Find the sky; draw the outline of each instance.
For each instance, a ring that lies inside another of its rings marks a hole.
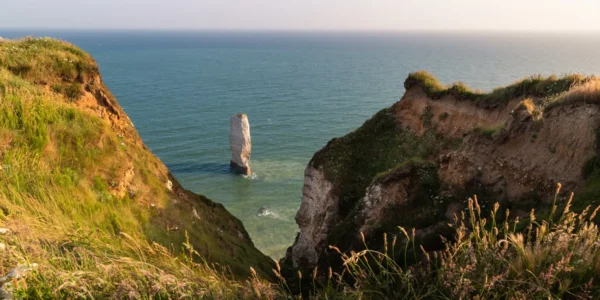
[[[555,31],[600,31],[600,0],[594,0],[0,0],[0,28],[49,28],[72,29],[178,29],[201,30],[322,30],[480,30]]]

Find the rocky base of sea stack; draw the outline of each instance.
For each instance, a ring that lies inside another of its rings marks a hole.
[[[243,175],[249,175],[251,174],[251,170],[249,166],[241,166],[234,162],[235,161],[230,161],[230,169],[236,173]]]

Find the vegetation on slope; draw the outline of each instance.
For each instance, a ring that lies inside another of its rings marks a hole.
[[[349,250],[358,251],[365,248],[349,241],[355,236],[357,226],[351,222],[358,216],[351,211],[360,211],[360,198],[364,197],[367,186],[396,173],[408,170],[404,167],[414,161],[422,164],[422,160],[433,162],[440,150],[452,148],[453,142],[436,133],[433,117],[427,105],[421,116],[421,124],[429,129],[421,137],[401,127],[402,120],[397,120],[386,110],[381,111],[354,132],[333,140],[313,157],[312,165],[323,170],[327,179],[334,184],[334,194],[339,200],[342,217],[346,217],[328,236],[327,242],[349,251],[346,258],[354,257]],[[525,99],[519,108],[530,110],[536,120],[553,109],[562,106],[600,103],[600,91],[597,78],[578,75],[569,75],[561,77],[551,76],[546,78],[539,76],[530,77],[507,87],[497,89],[490,93],[472,91],[462,84],[445,87],[425,71],[411,74],[406,82],[407,89],[420,85],[428,96],[436,100],[449,94],[460,100],[469,100],[486,109],[506,104],[513,99]],[[575,204],[579,212],[600,197],[600,165],[596,156],[583,170],[587,182]],[[421,198],[415,206],[392,209],[389,218],[396,218],[396,225],[407,222],[406,226],[413,226],[422,229],[412,216],[437,217],[431,213],[421,214],[421,210],[432,209],[427,200],[432,194],[423,194],[417,191]],[[499,293],[490,295],[439,293],[434,295],[441,298],[466,297],[518,297],[524,295],[539,297],[544,296],[522,287],[512,289],[506,284]],[[411,286],[401,285],[414,273],[393,279],[397,286],[384,296],[395,298],[409,290],[418,288],[439,289],[438,283]],[[372,233],[391,232],[386,222],[369,228],[365,245],[371,247],[371,252],[382,251],[384,240],[373,238]],[[371,297],[376,297],[376,291],[386,290],[390,282],[371,282]],[[505,125],[479,129],[482,135],[491,136]],[[558,291],[554,286],[547,286],[545,295],[564,295],[571,292]],[[369,278],[378,281],[382,279],[370,272],[372,263],[360,270]],[[534,285],[535,278],[520,275],[510,280],[522,280],[525,285]],[[331,258],[330,251],[322,253],[319,267],[324,268],[323,260],[329,263],[337,260]],[[428,184],[427,190],[436,192],[430,183],[435,176],[424,181],[417,178],[413,182],[419,184],[424,182]],[[341,270],[349,264],[360,262],[358,258],[347,260],[342,256]],[[359,285],[366,278],[356,279],[362,274],[355,274],[349,283]],[[582,282],[578,281],[579,290],[575,294],[584,294],[592,287],[584,288]],[[440,197],[446,205],[454,199],[466,199],[454,194],[448,199]],[[487,194],[485,188],[475,182],[473,186],[462,187],[467,191],[477,187]],[[435,225],[444,219],[443,213],[426,225]],[[495,260],[506,254],[495,247],[485,255],[498,251]],[[428,297],[428,293],[413,293],[411,297]],[[369,294],[368,290],[358,288],[359,292]],[[504,267],[511,268],[514,262],[510,261]],[[536,207],[546,213],[550,208]],[[479,286],[468,287],[480,292]],[[454,265],[459,268],[470,268],[465,265]],[[398,253],[391,251],[387,255],[392,256]],[[512,230],[522,231],[522,226]],[[407,263],[416,261],[409,257]],[[503,221],[506,215],[500,214]],[[557,257],[561,253],[552,253]],[[443,272],[452,273],[452,269]],[[532,240],[525,241],[535,244]],[[587,275],[586,280],[592,279]]]
[[[328,180],[333,183],[336,189],[335,193],[342,199],[340,207],[342,214],[347,214],[364,195],[366,189],[376,176],[389,171],[411,160],[418,160],[430,157],[442,149],[455,147],[460,141],[449,139],[430,130],[420,137],[410,130],[400,126],[389,108],[380,111],[355,131],[343,137],[331,140],[325,147],[315,154],[311,163],[314,166],[322,167]],[[421,117],[426,119],[432,117],[425,114]]]
[[[407,129],[402,127],[392,114],[390,109],[384,109],[376,114],[355,131],[343,137],[331,140],[323,149],[316,153],[311,164],[323,168],[326,178],[333,183],[341,203],[340,207],[342,215],[347,214],[364,195],[366,188],[376,176],[396,168],[409,161],[429,158],[442,150],[454,147],[460,143],[435,132],[435,121],[427,107],[420,117],[423,124],[428,129],[425,134],[419,136]],[[537,101],[539,105],[547,110],[557,106],[571,103],[594,102],[598,97],[598,78],[579,75],[552,76],[548,77],[532,76],[506,87],[496,89],[489,93],[472,90],[462,83],[458,83],[451,86],[444,86],[428,72],[420,71],[409,75],[404,84],[407,89],[416,86],[421,86],[429,98],[438,99],[446,95],[451,95],[459,99],[474,101],[483,106],[490,107],[499,104],[506,104],[509,100],[521,97],[533,97],[544,101]],[[500,127],[482,129],[482,134],[492,136]]]
[[[600,104],[600,78],[594,77],[589,79],[585,82],[574,86],[569,90],[561,94],[555,98],[549,103],[545,107],[545,111],[549,111],[553,108],[563,106],[561,105],[576,104],[580,103],[583,104],[587,103],[590,104]]]
[[[96,66],[91,57],[72,45],[47,38],[0,42],[0,211],[0,292],[26,298],[261,298],[265,299],[296,298],[289,291],[290,284],[275,269],[281,284],[272,284],[261,279],[269,276],[270,262],[251,245],[239,221],[231,216],[219,205],[203,197],[185,191],[175,181],[172,191],[166,186],[170,178],[167,169],[133,137],[115,129],[115,124],[78,106],[81,98],[103,89]],[[496,207],[488,220],[484,219],[476,202],[471,200],[467,218],[458,219],[455,225],[457,239],[443,252],[422,254],[423,263],[409,266],[407,255],[419,252],[413,235],[407,233],[404,240],[383,241],[383,251],[365,250],[358,253],[339,253],[345,268],[340,274],[332,272],[305,274],[298,284],[310,283],[314,288],[309,294],[316,298],[354,299],[397,298],[583,298],[600,292],[596,284],[600,258],[598,229],[592,222],[596,214],[588,209],[579,215],[569,211],[570,201],[562,215],[549,217],[540,222],[531,217],[523,233],[517,232],[519,222],[495,224]],[[336,184],[346,213],[352,208],[373,178],[384,178],[399,171],[399,167],[433,155],[440,149],[453,147],[457,143],[428,130],[422,137],[400,127],[387,109],[378,113],[361,128],[345,137],[333,140],[314,157],[313,165],[323,166],[327,177]],[[513,88],[512,93],[533,93],[537,84],[552,82],[550,94],[577,80],[569,79],[537,81]],[[573,103],[585,98],[575,96],[579,90],[573,88],[573,94],[563,94],[560,103]],[[592,161],[585,176],[598,178],[597,161]],[[249,279],[234,281],[247,273],[251,264],[259,273],[251,272]],[[397,246],[405,255],[397,257]],[[424,123],[432,116],[423,114]]]
[[[573,199],[572,195],[561,214],[554,205],[551,214],[537,221],[533,214],[525,221],[514,220],[498,222],[499,204],[495,205],[487,218],[475,198],[469,200],[468,211],[455,218],[454,226],[456,241],[448,243],[445,250],[431,253],[424,252],[420,246],[414,243],[414,231],[410,234],[402,227],[398,228],[405,240],[384,238],[384,247],[381,251],[368,248],[360,252],[343,253],[336,247],[330,246],[344,261],[344,269],[339,273],[326,272],[324,276],[315,276],[312,280],[319,288],[312,291],[313,298],[324,299],[588,299],[595,298],[600,292],[600,287],[597,283],[600,266],[600,236],[597,225],[593,221],[600,207],[588,207],[581,213],[570,212]],[[405,263],[413,253],[419,253],[421,263],[406,267]],[[402,255],[396,254],[399,248]],[[519,227],[526,227],[520,232]]]
[[[38,265],[29,275],[20,279],[2,278],[0,284],[4,290],[32,298],[87,297],[91,298],[136,297],[182,298],[203,295],[221,298],[252,292],[249,284],[233,282],[231,278],[245,278],[251,265],[263,276],[269,277],[272,261],[255,249],[241,223],[220,205],[185,190],[172,178],[165,166],[142,145],[132,126],[127,133],[121,124],[79,107],[79,100],[87,96],[96,99],[96,92],[108,94],[100,80],[97,66],[90,56],[70,44],[50,39],[26,39],[0,42],[0,183],[0,277]]]
[[[2,42],[2,51],[0,51],[0,65],[12,73],[33,83],[46,85],[56,92],[64,95],[68,100],[77,100],[81,95],[82,85],[95,77],[99,76],[99,71],[97,66],[93,59],[90,55],[83,51],[66,43],[62,43],[52,39],[25,39],[18,42],[8,41]]]
[[[437,78],[425,71],[410,73],[405,81],[404,85],[407,90],[413,87],[418,86],[422,88],[429,98],[434,99],[438,99],[450,95],[460,100],[476,101],[481,107],[494,107],[497,105],[503,105],[512,99],[520,97],[554,98],[569,90],[575,86],[581,85],[595,78],[576,74],[566,75],[559,77],[554,75],[547,77],[537,75],[526,78],[505,87],[498,88],[488,93],[472,89],[460,82],[447,86],[440,83]]]

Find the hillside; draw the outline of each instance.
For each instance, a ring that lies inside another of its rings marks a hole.
[[[223,206],[184,189],[169,172],[163,163],[146,148],[129,119],[102,81],[98,66],[89,54],[65,42],[45,38],[39,39],[28,38],[16,41],[0,40],[0,192],[0,276],[9,275],[0,280],[4,292],[37,298],[189,297],[193,295],[209,295],[228,298],[227,293],[238,284],[229,280],[247,278],[251,266],[267,278],[271,276],[273,261],[256,249],[240,221],[225,210]],[[9,276],[27,272],[27,276]]]
[[[591,299],[600,294],[600,233],[596,224],[600,191],[599,125],[600,79],[576,75],[531,77],[488,93],[472,90],[462,83],[445,86],[427,72],[411,73],[405,81],[406,92],[400,101],[376,114],[353,133],[332,140],[313,157],[306,169],[302,202],[296,218],[301,231],[280,265],[262,254],[253,245],[241,222],[213,201],[184,189],[159,159],[146,148],[126,114],[103,83],[97,65],[90,55],[63,41],[30,38],[0,41],[0,298],[179,299],[413,299]]]
[[[581,210],[600,196],[598,175],[597,140],[599,125],[600,82],[599,78],[574,75],[545,77],[534,76],[488,93],[472,90],[462,83],[445,86],[424,71],[410,74],[405,82],[406,92],[399,102],[379,112],[355,131],[343,137],[333,139],[313,157],[306,169],[302,203],[296,219],[301,230],[293,246],[289,248],[284,262],[289,266],[304,269],[335,267],[342,263],[339,254],[327,247],[334,244],[344,253],[365,249],[361,234],[365,235],[369,247],[376,249],[383,247],[383,234],[393,237],[403,238],[397,227],[414,228],[417,241],[428,251],[443,249],[442,235],[451,240],[456,232],[446,225],[467,209],[467,198],[477,194],[483,210],[488,210],[496,203],[511,210],[511,217],[527,218],[532,208],[543,216],[551,209],[556,183],[562,182],[563,192],[558,199],[559,203],[565,203],[569,192],[576,192],[574,206]],[[498,217],[504,219],[502,212]]]

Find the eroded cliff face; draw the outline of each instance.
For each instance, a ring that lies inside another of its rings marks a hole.
[[[337,207],[337,200],[332,193],[333,184],[325,178],[323,171],[315,168],[310,165],[306,168],[304,176],[305,180],[302,192],[302,201],[301,206],[296,216],[296,221],[301,231],[294,245],[288,249],[288,254],[294,267],[309,266],[313,266],[318,262],[319,254],[326,246],[325,242],[330,230],[336,223],[339,219],[339,213]]]
[[[572,77],[543,79],[534,77],[488,94],[471,92],[459,84],[442,90],[437,82],[429,87],[426,80],[419,81],[411,74],[406,84],[406,93],[398,103],[376,115],[356,131],[342,138],[334,139],[314,156],[307,170],[307,174],[316,172],[318,176],[306,176],[301,208],[296,216],[301,232],[284,261],[305,269],[339,263],[339,258],[326,247],[333,244],[343,251],[364,249],[360,233],[366,236],[369,247],[379,248],[383,232],[393,236],[398,234],[397,226],[415,229],[415,235],[428,250],[442,246],[439,236],[449,232],[447,224],[466,207],[468,197],[477,194],[484,209],[498,202],[511,209],[511,215],[526,215],[532,207],[541,212],[547,210],[557,182],[563,183],[563,191],[572,191],[587,199],[598,192],[589,184],[595,174],[596,140],[600,119],[597,96],[581,98],[581,87],[597,80],[596,78]],[[360,149],[362,144],[372,145],[371,149]],[[367,160],[368,164],[356,164],[357,160]],[[591,93],[600,94],[598,90],[592,88]]]

